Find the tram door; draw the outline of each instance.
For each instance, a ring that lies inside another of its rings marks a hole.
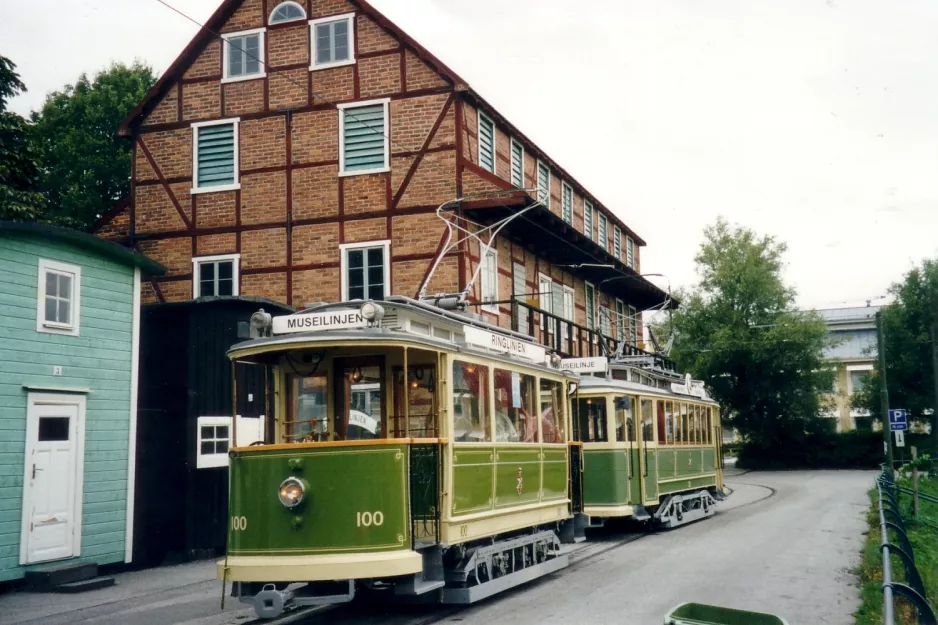
[[[627,463],[627,470],[629,486],[629,503],[634,504],[642,504],[642,481],[641,446],[639,440],[640,428],[637,411],[637,399],[632,396],[617,396],[614,400],[616,415],[616,441],[620,443],[626,443]]]
[[[648,398],[641,398],[639,404],[636,439],[638,462],[640,469],[638,480],[641,491],[641,499],[635,498],[635,503],[658,504],[657,448],[655,444],[654,401]]]

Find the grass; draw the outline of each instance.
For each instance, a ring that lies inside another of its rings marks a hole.
[[[881,541],[877,488],[869,490],[871,506],[867,514],[868,529],[862,551],[861,563],[856,572],[859,579],[861,594],[861,606],[854,615],[856,625],[883,625],[882,566]],[[900,498],[900,507],[913,548],[916,566],[923,581],[927,598],[933,609],[938,611],[938,529],[911,522],[912,512],[911,496],[903,494]],[[896,623],[910,625],[916,622],[912,608],[900,598],[897,602]],[[938,526],[938,504],[921,501],[920,506],[920,518]],[[920,491],[938,496],[938,476],[927,479],[920,479]],[[898,556],[892,556],[892,569],[894,581],[906,582],[904,568]],[[899,485],[911,488],[911,479],[900,478]]]

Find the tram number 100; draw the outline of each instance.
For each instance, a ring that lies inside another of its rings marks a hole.
[[[231,526],[233,531],[243,531],[247,529],[247,518],[244,516],[231,516]]]
[[[384,519],[384,514],[380,511],[371,512],[367,511],[365,512],[357,512],[357,518],[356,523],[357,527],[362,527],[379,526],[383,525]]]

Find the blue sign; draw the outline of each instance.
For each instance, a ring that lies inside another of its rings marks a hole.
[[[907,411],[904,409],[890,409],[889,413],[890,431],[903,431],[908,429],[907,416]]]

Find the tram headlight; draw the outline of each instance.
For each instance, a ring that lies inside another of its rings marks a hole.
[[[302,481],[295,477],[289,477],[281,483],[278,493],[280,501],[286,508],[291,509],[296,507],[303,502],[305,495],[305,487]]]
[[[367,322],[376,324],[380,322],[384,315],[384,308],[377,303],[370,301],[363,303],[359,311]]]

